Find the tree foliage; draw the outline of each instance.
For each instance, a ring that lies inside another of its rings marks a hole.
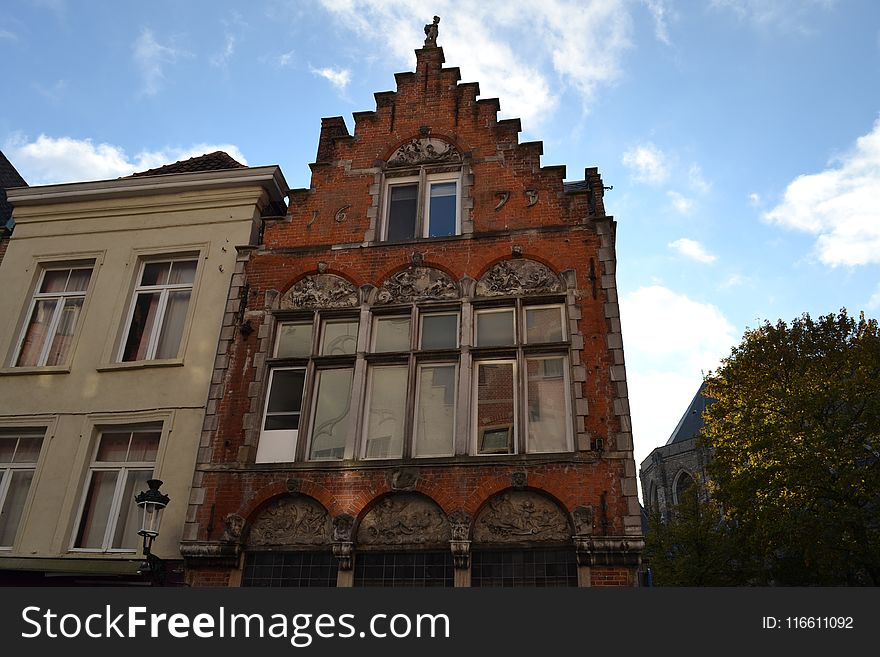
[[[717,400],[705,413],[704,439],[714,452],[709,471],[713,486],[712,497],[720,504],[729,527],[733,527],[749,553],[758,559],[757,583],[795,585],[880,584],[880,334],[876,320],[853,319],[844,311],[812,319],[807,313],[788,324],[781,321],[747,331],[742,341],[707,379],[707,395]]]

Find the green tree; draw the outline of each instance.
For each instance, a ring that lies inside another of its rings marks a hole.
[[[757,583],[792,585],[880,584],[880,334],[876,320],[853,319],[844,311],[812,319],[807,313],[788,324],[781,321],[747,331],[742,341],[707,379],[707,395],[717,400],[705,413],[704,439],[714,452],[709,472],[713,482],[712,496],[722,506],[726,520],[760,566]]]

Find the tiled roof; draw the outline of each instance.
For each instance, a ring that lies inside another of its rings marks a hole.
[[[243,164],[239,163],[226,153],[222,151],[218,151],[202,155],[144,171],[134,173],[131,177],[150,176],[208,171],[229,169],[246,168]]]
[[[702,414],[705,409],[717,400],[703,395],[707,384],[703,383],[683,416],[667,442],[667,445],[684,441],[689,440],[697,436],[704,425]]]
[[[4,228],[10,220],[12,213],[12,206],[8,203],[6,193],[6,188],[27,186],[26,182],[0,150],[0,229]]]

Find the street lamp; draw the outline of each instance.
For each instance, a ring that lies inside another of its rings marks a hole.
[[[142,575],[149,574],[152,586],[164,584],[165,570],[164,562],[158,557],[152,553],[151,549],[154,539],[158,537],[162,514],[170,499],[167,495],[163,494],[159,490],[163,482],[157,479],[149,479],[147,483],[149,490],[138,493],[134,498],[136,503],[142,510],[142,517],[141,524],[138,534],[143,537],[143,552],[145,559],[137,572]]]

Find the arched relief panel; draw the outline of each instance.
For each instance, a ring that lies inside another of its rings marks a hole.
[[[387,495],[370,508],[360,521],[356,535],[356,543],[359,548],[364,547],[408,546],[412,547],[447,546],[451,537],[450,523],[440,507],[430,498],[419,494],[405,493]]]
[[[332,274],[317,274],[307,276],[296,282],[281,298],[279,304],[279,309],[284,310],[320,308],[336,308],[357,307],[359,302],[358,297],[358,289],[354,284],[339,276]]]
[[[380,285],[376,298],[376,303],[380,305],[387,304],[408,303],[435,300],[443,300],[458,299],[460,295],[458,287],[450,275],[439,269],[422,266],[412,266],[389,277]]]
[[[331,544],[332,524],[330,516],[326,509],[314,499],[301,495],[281,497],[270,503],[257,512],[250,523],[245,542],[247,549],[263,549],[279,547],[325,546]]]
[[[415,138],[397,148],[387,160],[386,164],[387,168],[392,168],[418,166],[428,164],[459,163],[463,160],[457,148],[452,144],[444,140],[433,137]]]
[[[569,543],[573,534],[568,515],[556,502],[536,492],[508,490],[491,497],[477,515],[474,522],[473,540],[479,544],[532,543]]]
[[[483,274],[477,283],[475,292],[477,297],[510,296],[548,294],[561,293],[565,291],[565,286],[557,275],[545,265],[537,261],[526,259],[508,259],[496,264]]]

